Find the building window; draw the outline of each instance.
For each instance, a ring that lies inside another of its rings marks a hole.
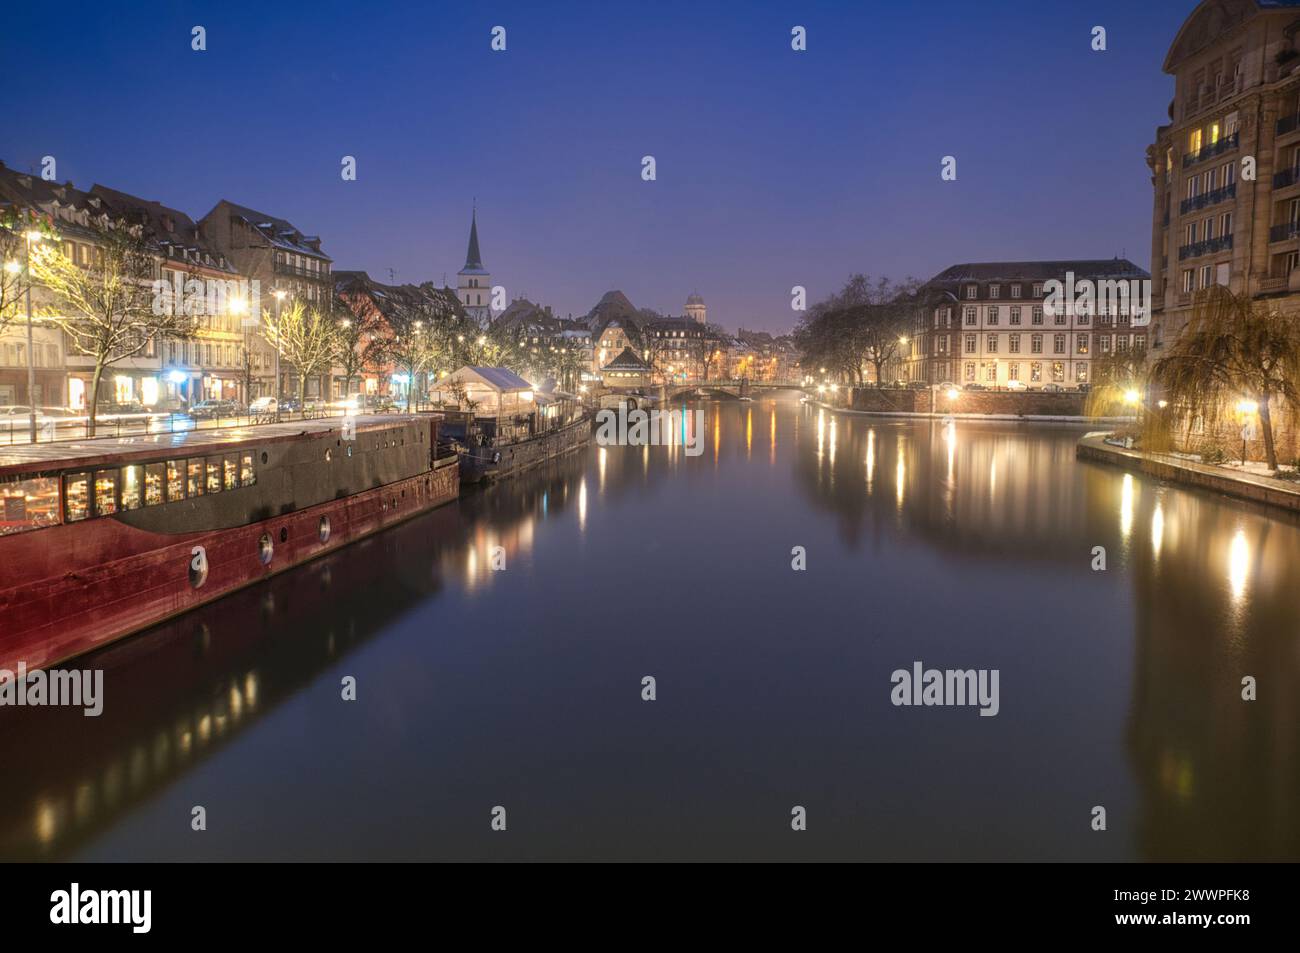
[[[1040,306],[1033,306],[1031,314],[1031,321],[1033,325],[1043,325],[1043,308]]]
[[[1010,297],[1013,299],[1020,299],[1022,287],[1018,284],[1014,284],[1010,286]]]
[[[1182,280],[1181,285],[1183,293],[1192,293],[1195,289],[1195,272],[1191,269],[1185,269],[1182,273]]]
[[[989,297],[992,299],[996,299],[1000,298],[1000,286],[995,284],[989,287]]]
[[[1203,265],[1200,270],[1200,286],[1202,289],[1207,288],[1212,284],[1213,268],[1209,265]]]
[[[1042,297],[1042,289],[1043,287],[1041,283],[1034,283],[1032,286],[1032,297],[1037,298]]]
[[[972,334],[965,335],[965,352],[969,354],[975,353],[977,348],[976,341],[976,336]]]
[[[972,300],[977,298],[977,285],[968,285],[966,288],[966,298]]]
[[[1053,353],[1060,354],[1064,354],[1066,351],[1066,334],[1054,334],[1054,349]]]
[[[1008,380],[1019,380],[1020,374],[1019,368],[1020,364],[1016,362],[1008,364]]]
[[[1009,352],[1015,354],[1020,353],[1020,334],[1011,334],[1009,337]]]
[[[990,363],[986,366],[986,381],[989,383],[995,383],[997,378],[996,371],[996,362]]]
[[[1031,353],[1042,353],[1043,347],[1043,334],[1031,334]]]
[[[1086,362],[1080,362],[1076,364],[1076,381],[1082,383],[1088,381],[1088,366]]]
[[[975,381],[975,363],[967,362],[964,366],[964,376],[966,381]]]
[[[1011,307],[1009,320],[1011,325],[1021,325],[1021,309],[1018,307]]]
[[[1030,367],[1030,378],[1031,382],[1040,382],[1042,379],[1042,362],[1031,362]]]
[[[1082,355],[1088,354],[1088,334],[1078,334],[1076,337],[1076,353]]]
[[[997,353],[998,343],[998,334],[989,334],[987,337],[987,353]]]
[[[1065,369],[1064,362],[1058,361],[1052,363],[1052,378],[1055,383],[1063,383],[1065,379]]]
[[[999,314],[999,309],[995,306],[990,306],[987,310],[987,324],[990,326],[995,326],[998,324]]]
[[[965,324],[969,326],[973,326],[977,324],[977,309],[973,307],[969,307],[965,309]]]

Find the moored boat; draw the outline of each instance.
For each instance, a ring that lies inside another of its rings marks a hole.
[[[0,462],[0,670],[47,668],[454,499],[458,495],[457,456],[439,448],[439,419],[425,415],[322,420],[4,448]]]

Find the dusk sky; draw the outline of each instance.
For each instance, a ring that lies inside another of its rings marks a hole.
[[[0,157],[13,168],[38,170],[42,155],[55,156],[59,180],[111,186],[203,216],[222,197],[286,218],[318,236],[338,269],[365,269],[378,280],[454,282],[464,258],[473,197],[477,196],[482,253],[496,283],[565,314],[584,314],[607,289],[620,288],[638,305],[678,315],[689,292],[705,296],[711,322],[777,331],[791,328],[790,287],[805,284],[812,301],[838,288],[850,273],[926,278],[962,260],[1126,257],[1149,267],[1152,194],[1143,153],[1172,98],[1172,81],[1159,67],[1193,0],[971,3],[936,0],[923,4],[704,3],[572,4],[155,3],[10,5],[1,42],[9,70]],[[792,52],[790,30],[796,23],[808,29],[808,52]],[[658,181],[641,181],[641,156],[656,156]],[[1108,51],[1091,52],[1090,30],[1107,27]],[[944,155],[958,158],[957,182],[940,181]],[[507,28],[507,52],[490,51],[490,30]],[[189,48],[194,24],[207,28],[207,52]],[[357,157],[357,182],[339,177],[344,155]]]

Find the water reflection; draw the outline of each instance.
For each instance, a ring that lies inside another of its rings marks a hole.
[[[0,710],[0,753],[15,770],[0,788],[0,857],[181,856],[196,849],[167,792],[220,769],[226,813],[241,805],[266,822],[221,835],[229,856],[703,858],[1207,859],[1300,857],[1300,607],[1300,527],[1293,519],[1074,459],[1078,427],[840,417],[787,400],[704,404],[703,433],[687,430],[672,447],[593,448],[548,469],[484,491],[101,653],[109,702],[99,720],[60,710]],[[888,672],[914,661],[1001,669],[1003,711],[994,719],[890,707]],[[504,849],[469,821],[488,797],[528,804],[531,818]],[[336,724],[337,673],[368,667],[385,673],[364,682],[367,702]],[[809,799],[820,821],[805,840],[782,838],[771,818]],[[651,710],[637,699],[645,671],[666,673],[674,704]],[[1088,837],[1087,810],[1108,805],[1108,836]],[[282,771],[271,738],[291,738],[293,771]],[[808,572],[790,572],[793,545],[807,547]],[[319,699],[311,719],[292,720],[305,699]],[[1258,700],[1241,699],[1246,676],[1258,679]],[[1108,551],[1106,571],[1092,570],[1096,546]]]

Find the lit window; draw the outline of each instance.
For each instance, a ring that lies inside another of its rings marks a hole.
[[[166,476],[166,468],[164,463],[147,464],[144,469],[144,505],[149,506],[162,504],[165,499],[164,491]]]
[[[89,491],[89,473],[78,473],[65,476],[64,481],[64,497],[65,519],[70,522],[86,519],[90,514]]]
[[[99,516],[110,515],[118,511],[118,501],[117,497],[118,483],[118,471],[113,468],[95,471],[94,484],[94,503],[95,515]]]
[[[58,523],[59,493],[59,482],[57,478],[32,478],[0,486],[0,535],[14,534]]]
[[[191,497],[197,497],[204,494],[204,461],[200,459],[191,459],[187,461],[186,496]]]
[[[143,467],[138,465],[122,467],[121,484],[121,509],[126,510],[132,510],[140,508],[143,504],[142,498],[143,484]]]

